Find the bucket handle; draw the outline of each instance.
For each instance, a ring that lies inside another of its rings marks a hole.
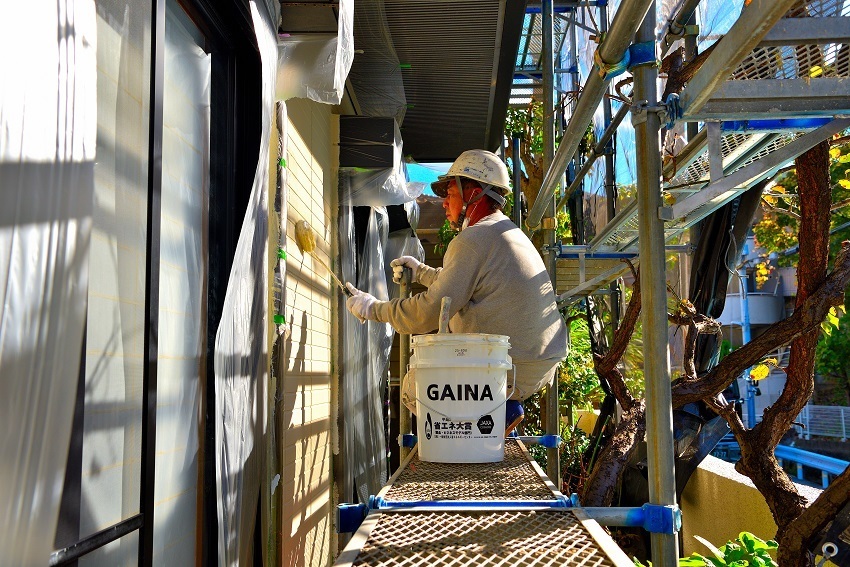
[[[435,409],[423,401],[418,396],[414,396],[415,400],[432,412],[447,417],[451,417],[455,421],[472,421],[476,420],[482,416],[487,415],[492,413],[504,404],[500,403],[495,406],[491,409],[475,416],[467,418],[468,417],[460,417],[456,418],[447,415],[441,411]],[[512,364],[513,377],[511,389],[515,389],[516,373],[516,365]]]

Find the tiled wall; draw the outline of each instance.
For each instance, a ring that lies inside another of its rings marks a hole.
[[[294,240],[294,223],[306,219],[316,234],[317,252],[325,264],[332,267],[332,236],[336,231],[336,199],[338,119],[328,106],[301,99],[287,101],[288,122],[288,200],[285,316],[290,332],[282,352],[282,398],[278,406],[279,419],[282,423],[281,454],[282,478],[278,490],[282,490],[282,565],[316,566],[329,564],[333,546],[331,461],[332,457],[331,435],[332,421],[331,396],[333,367],[331,346],[334,333],[332,314],[338,291],[326,269],[312,257],[300,253]]]

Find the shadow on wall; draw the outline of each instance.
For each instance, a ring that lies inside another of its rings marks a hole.
[[[281,386],[282,395],[278,403],[277,418],[280,435],[281,489],[283,506],[281,514],[282,565],[287,566],[325,565],[329,558],[324,556],[326,550],[330,550],[331,540],[330,506],[331,505],[329,419],[326,415],[313,420],[312,387],[330,389],[329,375],[307,371],[307,346],[309,327],[307,312],[301,313],[298,340],[293,342],[295,314],[293,310],[289,317],[290,329],[284,345],[280,367],[285,368]]]

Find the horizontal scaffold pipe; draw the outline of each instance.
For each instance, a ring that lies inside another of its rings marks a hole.
[[[681,528],[681,512],[677,505],[670,505],[666,506],[650,504],[646,504],[641,507],[585,507],[581,508],[587,515],[601,525],[612,526],[641,527],[649,532],[658,533],[677,533]]]
[[[535,229],[539,227],[544,213],[554,195],[557,186],[576,150],[585,131],[606,91],[611,75],[601,76],[598,69],[594,68],[587,80],[583,88],[552,163],[545,175],[537,197],[527,219],[528,228]],[[608,33],[598,49],[598,57],[605,65],[615,65],[621,62],[637,30],[650,7],[655,5],[652,0],[623,0],[613,19]]]
[[[369,503],[369,509],[385,511],[400,510],[451,510],[536,509],[569,508],[574,506],[573,501],[562,495],[556,499],[552,500],[468,500],[400,501],[386,500],[382,497],[371,497]]]

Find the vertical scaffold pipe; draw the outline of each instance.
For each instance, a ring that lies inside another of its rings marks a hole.
[[[543,128],[544,168],[551,167],[555,151],[554,96],[553,12],[553,0],[542,0],[542,24],[543,44],[542,48],[543,106]],[[554,248],[556,239],[554,218],[555,214],[554,193],[542,197],[547,201],[545,209],[547,217],[553,220],[544,231],[544,260],[554,289],[557,289],[556,264],[557,255]],[[547,422],[546,433],[555,435],[559,435],[558,388],[558,380],[554,378],[546,391]],[[548,448],[547,453],[547,475],[556,487],[561,487],[559,453],[558,448]],[[539,195],[534,207],[541,203],[541,195]]]
[[[537,199],[532,207],[527,220],[528,227],[534,229],[538,228],[564,171],[575,153],[582,137],[600,102],[611,79],[610,75],[603,77],[595,67],[586,81],[557,152],[544,177]],[[598,49],[599,57],[605,64],[615,64],[621,61],[649,7],[654,4],[653,0],[622,0],[611,24],[610,31]]]
[[[634,115],[637,174],[637,194],[639,226],[640,280],[642,299],[642,323],[644,331],[643,353],[645,362],[648,477],[650,503],[660,505],[676,505],[670,371],[668,343],[666,272],[663,221],[659,219],[658,210],[662,204],[661,187],[660,118],[651,110]],[[634,83],[633,104],[655,107],[658,95],[656,85],[657,67],[652,64],[633,68]],[[654,565],[676,565],[678,560],[678,543],[676,534],[651,533],[652,561]],[[636,36],[637,43],[654,42],[655,10],[650,10]]]
[[[517,227],[522,227],[522,205],[521,200],[522,196],[521,183],[522,177],[521,164],[521,140],[519,136],[512,133],[513,177],[513,204],[512,218]]]
[[[401,392],[403,392],[404,380],[409,363],[410,353],[410,334],[399,334],[399,375],[401,379],[399,386],[399,431],[400,437],[407,434],[411,433],[412,425],[411,415],[410,411],[401,399]],[[403,299],[410,297],[410,291],[412,275],[412,270],[405,268],[402,273],[400,285],[400,298]],[[399,442],[400,453],[400,462],[403,462],[409,454],[411,449]]]
[[[615,135],[612,135],[606,143],[604,148],[605,186],[607,222],[611,222],[616,214],[616,200],[617,196],[615,184],[615,165],[614,161]],[[618,328],[620,321],[620,305],[619,284],[617,280],[609,283],[611,315],[614,328]],[[610,97],[604,95],[602,99],[604,123],[606,130],[612,126],[612,105]],[[599,7],[600,32],[605,35],[608,31],[608,12],[606,3]],[[607,95],[611,89],[607,85],[604,92]]]

